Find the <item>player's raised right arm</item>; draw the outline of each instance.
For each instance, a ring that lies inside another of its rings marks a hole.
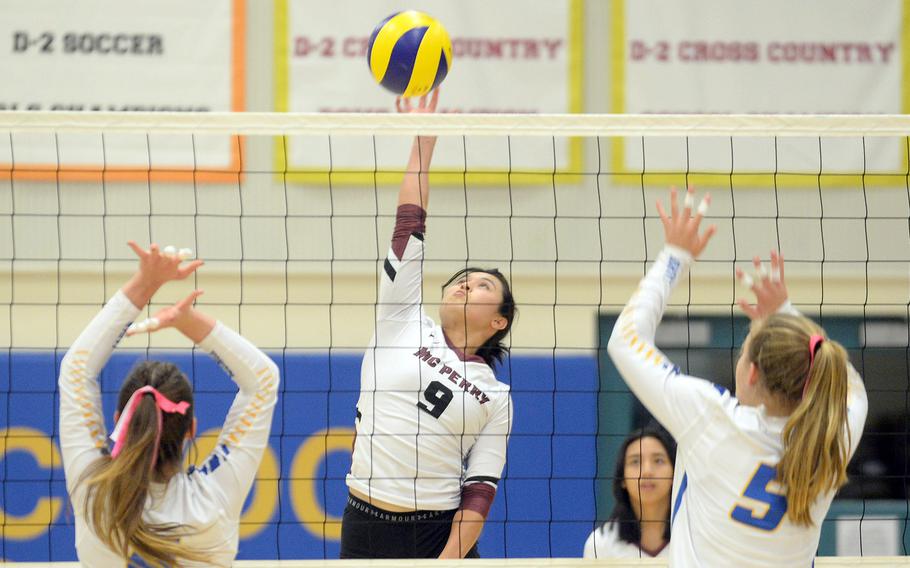
[[[383,265],[377,308],[377,320],[391,322],[409,323],[419,319],[422,300],[422,277],[426,212],[429,196],[429,169],[436,141],[435,137],[417,136],[414,141],[399,193],[396,221],[389,250]],[[425,96],[420,98],[417,105],[413,106],[409,99],[399,97],[396,101],[397,111],[403,113],[435,113],[438,99],[438,88],[429,99]]]
[[[680,376],[677,367],[655,346],[654,337],[671,292],[694,258],[700,254],[716,230],[713,226],[700,234],[699,227],[709,200],[707,195],[694,217],[692,211],[693,189],[689,188],[682,211],[678,206],[675,187],[671,192],[671,214],[667,215],[659,202],[658,207],[666,234],[666,245],[617,320],[608,345],[608,351],[618,370],[633,392],[651,413],[678,439],[684,434],[697,418],[697,409],[694,405],[705,396],[719,396],[712,385],[706,381]]]
[[[429,169],[436,143],[436,136],[417,136],[413,142],[410,157],[399,194],[398,205],[415,205],[426,211],[428,206],[429,192]],[[396,108],[399,113],[435,113],[437,106],[439,94],[439,89],[435,89],[428,100],[426,95],[419,98],[417,105],[413,106],[410,99],[401,97],[396,98]]]

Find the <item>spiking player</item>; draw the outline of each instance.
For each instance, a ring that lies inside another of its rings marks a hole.
[[[376,315],[375,335],[362,363],[361,392],[357,405],[356,436],[351,471],[346,480],[351,494],[343,516],[341,558],[457,558],[478,556],[475,545],[491,505],[505,461],[513,409],[508,386],[497,381],[491,367],[508,351],[502,343],[515,318],[515,306],[508,282],[498,270],[470,268],[457,272],[443,287],[439,326],[423,312],[422,303],[425,213],[429,195],[428,170],[436,140],[432,137],[417,137],[412,148],[409,164],[399,195],[397,221],[382,273]],[[434,112],[438,98],[438,89],[429,101],[424,96],[414,110],[407,99],[398,101],[398,112]]]
[[[153,243],[147,252],[131,241],[130,245],[141,261],[137,273],[118,291],[78,337],[62,360],[60,379],[60,442],[67,486],[75,513],[77,554],[83,566],[100,567],[132,565],[141,557],[142,565],[231,566],[238,549],[240,512],[254,481],[269,436],[279,380],[278,368],[268,357],[241,336],[191,306],[201,291],[137,324],[130,325],[160,286],[171,280],[187,278],[203,262],[196,260],[180,266],[188,251],[166,247],[163,252]],[[113,448],[109,451],[97,378],[123,334],[150,332],[170,327],[177,329],[222,364],[239,387],[216,446],[203,467],[183,472],[184,447],[196,434],[192,388],[186,376],[171,362],[141,361],[124,380],[118,398]]]
[[[770,274],[762,274],[757,281],[738,273],[757,296],[756,306],[738,301],[753,322],[736,367],[736,397],[705,380],[684,375],[654,346],[654,336],[672,289],[715,232],[714,226],[699,234],[700,223],[710,201],[707,196],[693,217],[693,191],[690,187],[680,212],[675,189],[671,191],[671,215],[658,203],[667,243],[618,319],[607,349],[632,391],[678,441],[669,561],[672,566],[706,566],[807,567],[812,565],[824,519],[837,489],[846,482],[846,467],[859,442],[868,408],[865,387],[840,344],[827,338],[824,330],[797,312],[788,301],[782,257],[772,252]]]

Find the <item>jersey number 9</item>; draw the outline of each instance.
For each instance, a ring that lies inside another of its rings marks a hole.
[[[438,381],[432,381],[427,387],[423,393],[425,398],[432,407],[428,407],[424,402],[418,400],[417,406],[422,410],[428,413],[435,418],[438,419],[453,399],[453,392],[447,387]]]
[[[776,479],[776,468],[766,464],[761,464],[751,479],[743,493],[743,497],[766,504],[768,508],[762,516],[756,516],[755,509],[737,504],[731,512],[731,518],[736,521],[764,531],[771,531],[777,528],[787,511],[787,501],[786,496],[769,489],[768,485]]]

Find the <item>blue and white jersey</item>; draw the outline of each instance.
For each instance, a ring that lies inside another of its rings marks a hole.
[[[244,502],[252,486],[268,441],[279,385],[279,369],[265,354],[229,328],[218,323],[199,346],[222,364],[239,388],[228,414],[214,451],[207,457],[202,467],[176,474],[165,484],[151,484],[143,518],[151,524],[178,524],[186,528],[186,535],[180,539],[186,545],[211,554],[211,565],[231,566],[238,550],[240,517]],[[97,378],[128,326],[141,313],[122,292],[118,291],[73,343],[63,360],[58,384],[60,393],[60,443],[67,487],[75,514],[75,533],[77,554],[82,565],[92,567],[124,566],[125,562],[98,539],[86,522],[84,488],[77,483],[88,467],[108,452],[108,441]]]
[[[654,336],[673,288],[693,260],[688,252],[668,245],[662,252],[619,317],[609,343],[609,354],[632,391],[678,442],[671,517],[672,527],[669,562],[673,566],[697,567],[736,566],[748,567],[811,566],[817,549],[822,524],[834,496],[833,491],[819,497],[811,508],[812,526],[794,526],[787,517],[787,500],[776,478],[776,467],[783,454],[782,434],[787,418],[766,415],[764,408],[741,405],[727,390],[702,379],[685,375],[654,345]],[[849,365],[848,422],[852,456],[860,440],[868,408],[864,384],[855,369]],[[784,309],[795,312],[788,304]]]

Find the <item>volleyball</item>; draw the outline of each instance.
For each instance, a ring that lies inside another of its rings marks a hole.
[[[438,86],[446,76],[451,66],[452,54],[451,40],[446,30],[436,19],[422,12],[410,10],[391,14],[377,25],[370,36],[367,57],[372,75],[379,84],[397,94],[409,97],[425,95]]]

